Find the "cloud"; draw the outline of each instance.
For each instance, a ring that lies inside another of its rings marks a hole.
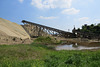
[[[71,15],[76,14],[80,12],[81,11],[74,8],[69,8],[71,9],[66,9],[61,12],[62,14],[66,14]]]
[[[88,17],[81,17],[83,18],[79,18],[78,20],[79,22],[88,23],[92,23],[90,24],[96,23],[100,23],[100,19],[92,19]]]
[[[19,0],[20,3],[23,3],[24,0]]]
[[[90,19],[87,17],[83,17],[78,19],[80,20],[78,21],[85,21]]]
[[[87,4],[95,2],[95,0],[73,0],[73,3],[74,1],[77,5],[77,3],[83,5],[87,5]]]
[[[100,19],[95,19],[96,22],[100,22]]]
[[[58,17],[52,17],[54,16],[48,17],[41,16],[38,18],[43,19],[56,19]]]
[[[87,23],[91,23],[93,21],[88,17],[80,17],[82,18],[78,18],[78,22]]]
[[[72,0],[32,0],[31,5],[35,6],[36,7],[41,9],[46,8],[70,8],[72,4]]]
[[[86,21],[83,23],[90,23],[90,21]]]

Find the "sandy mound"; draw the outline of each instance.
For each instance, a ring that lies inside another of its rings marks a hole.
[[[31,38],[30,37],[23,28],[22,26],[17,24],[4,19],[0,18],[0,38],[2,38],[2,35],[15,37],[23,39]]]
[[[4,19],[0,18],[0,43],[1,45],[6,44],[4,45],[9,45],[14,44],[12,45],[17,44],[28,44],[32,43],[32,39],[31,41],[30,37],[26,32],[22,26],[17,24]]]

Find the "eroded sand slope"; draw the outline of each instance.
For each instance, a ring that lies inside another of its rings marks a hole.
[[[23,39],[31,38],[30,37],[23,28],[22,26],[17,24],[4,19],[0,18],[0,38],[4,37],[4,36],[8,37],[7,36],[15,37]]]

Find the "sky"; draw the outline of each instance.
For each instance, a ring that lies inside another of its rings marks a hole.
[[[100,0],[0,0],[0,18],[6,19],[19,24],[22,24],[21,21],[24,20],[30,21],[36,23],[44,25],[55,28],[66,31],[71,31],[74,27],[75,26],[77,28],[81,28],[82,25],[86,24],[90,25],[91,24],[96,24],[100,23]]]

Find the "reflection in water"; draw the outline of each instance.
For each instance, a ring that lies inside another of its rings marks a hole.
[[[79,45],[76,43],[74,44],[67,45],[67,44],[65,45],[61,45],[56,47],[55,49],[58,50],[80,50],[89,49],[87,50],[92,49],[96,49],[100,48],[100,46],[93,47],[92,45],[91,47]]]
[[[73,46],[71,47],[78,47],[78,44],[76,43],[71,45]]]

